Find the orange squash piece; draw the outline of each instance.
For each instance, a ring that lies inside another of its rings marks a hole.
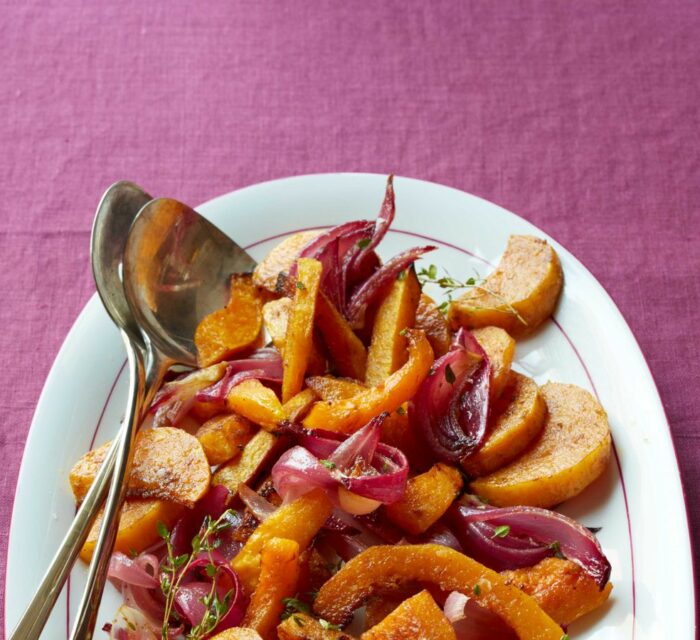
[[[273,294],[280,294],[278,283],[280,273],[288,273],[303,247],[322,232],[321,230],[307,230],[289,236],[276,245],[258,265],[254,271],[252,279],[254,284]]]
[[[350,398],[359,394],[367,389],[364,385],[356,381],[345,378],[339,378],[332,376],[315,376],[307,378],[306,383],[309,388],[313,389],[318,396],[324,401],[333,402],[338,400]]]
[[[543,239],[522,235],[514,235],[509,238],[508,244],[496,270],[485,279],[482,286],[475,287],[450,304],[449,319],[453,328],[463,326],[471,328],[497,325],[517,337],[531,333],[552,314],[563,285],[563,275],[560,262],[554,249]]]
[[[252,593],[258,583],[261,567],[261,554],[264,547],[272,538],[279,537],[296,541],[301,549],[305,549],[321,528],[331,513],[333,505],[322,489],[316,489],[279,508],[257,527],[241,550],[232,560],[231,565],[237,572],[247,593]]]
[[[302,258],[297,261],[298,271],[294,298],[290,309],[283,354],[283,366],[282,401],[285,402],[299,392],[302,388],[313,342],[313,335],[315,311],[322,273],[322,264],[317,260],[306,258]]]
[[[308,428],[319,428],[346,433],[352,433],[368,422],[372,418],[385,411],[392,412],[414,396],[423,379],[427,376],[434,359],[432,349],[423,332],[416,330],[407,330],[409,358],[405,365],[392,374],[382,385],[368,389],[355,397],[335,402],[317,402],[304,420],[304,425]]]
[[[472,492],[487,499],[496,506],[527,505],[547,508],[577,495],[605,470],[611,455],[611,437],[605,411],[590,393],[578,386],[551,382],[540,388],[540,392],[547,406],[548,414],[540,435],[534,443],[521,456],[505,467],[471,482]]]
[[[240,456],[219,467],[212,477],[212,485],[224,485],[234,495],[238,493],[238,488],[241,483],[250,485],[261,472],[267,463],[277,451],[279,442],[277,436],[264,430],[259,430],[248,442],[244,447]]]
[[[129,555],[135,552],[139,553],[158,541],[159,535],[157,528],[158,522],[162,522],[170,529],[184,512],[184,507],[178,504],[162,500],[142,498],[129,498],[123,503],[115,543],[114,550]],[[102,521],[103,513],[103,508],[97,516],[88,536],[80,552],[80,558],[86,562],[90,562],[96,543]]]
[[[195,435],[201,444],[210,465],[214,466],[222,464],[240,455],[243,448],[253,436],[254,428],[248,420],[236,414],[225,414],[214,417],[203,424],[197,431]]]
[[[235,412],[267,430],[276,431],[279,424],[285,417],[282,405],[274,392],[269,388],[264,386],[258,379],[248,379],[233,387],[227,396],[226,403],[229,410]]]
[[[456,635],[452,625],[427,591],[424,590],[406,600],[384,618],[379,624],[362,634],[361,640],[456,640]]]
[[[429,470],[408,480],[405,493],[402,499],[385,507],[388,518],[410,534],[417,535],[423,533],[442,517],[460,492],[463,486],[463,482],[460,472],[455,468],[443,463],[437,463]]]
[[[301,613],[294,613],[281,623],[277,628],[278,640],[353,640],[353,637],[342,631],[326,628],[315,618],[307,614]]]
[[[281,354],[284,354],[284,349],[288,324],[289,313],[292,305],[292,299],[284,297],[266,303],[263,307],[263,318],[265,327],[274,345]],[[319,338],[314,331],[312,344],[309,354],[308,367],[308,371],[316,374],[320,374],[326,371],[327,364]]]
[[[195,331],[194,341],[197,350],[199,367],[204,367],[231,358],[242,351],[253,347],[261,334],[262,324],[262,302],[249,274],[233,274],[231,281],[231,294],[229,302],[225,308],[214,312],[202,319]]]
[[[134,451],[129,478],[128,495],[134,497],[158,498],[176,502],[192,507],[208,490],[211,477],[210,466],[203,449],[197,438],[181,429],[169,427],[141,430],[134,441]],[[111,443],[108,443],[84,455],[71,470],[70,481],[77,502],[81,501],[94,480],[96,474],[105,457]]]
[[[317,394],[311,388],[307,388],[298,393],[284,404],[282,408],[286,419],[292,422],[296,422],[304,416],[309,411],[311,407],[318,398]]]
[[[354,557],[321,588],[314,603],[314,610],[318,615],[335,624],[347,623],[354,612],[364,601],[384,588],[417,581],[427,585],[434,585],[445,591],[458,591],[465,593],[503,619],[518,635],[521,640],[561,640],[562,630],[539,606],[535,600],[505,580],[502,576],[472,559],[450,548],[434,544],[418,545],[374,546]]]
[[[463,468],[472,477],[484,476],[506,465],[521,455],[540,433],[544,424],[547,412],[546,405],[540,393],[537,385],[532,379],[511,370],[508,384],[501,396],[494,404],[490,418],[489,431],[485,441],[479,449],[461,462]]]
[[[604,604],[608,598],[613,586],[609,581],[601,591],[593,578],[588,575],[579,565],[568,560],[556,558],[546,558],[535,566],[501,573],[505,580],[534,598],[545,612],[562,626],[567,625]]]
[[[381,428],[381,441],[402,451],[408,459],[412,469],[417,470],[425,468],[432,462],[429,455],[426,455],[425,446],[410,424],[407,404],[403,403],[395,412],[390,413],[384,421]]]
[[[431,297],[422,292],[416,313],[415,328],[423,330],[430,343],[437,358],[445,354],[449,349],[452,338],[446,316],[435,303]]]
[[[390,290],[379,306],[374,321],[371,342],[367,355],[365,382],[368,386],[378,386],[407,361],[407,340],[405,330],[413,327],[416,319],[416,313],[421,293],[421,288],[413,268],[409,268],[401,273],[393,283]]]
[[[322,291],[317,300],[315,320],[325,344],[339,374],[357,380],[363,380],[365,375],[367,355],[365,346],[339,311]]]
[[[264,546],[261,553],[260,577],[245,614],[242,625],[256,630],[264,640],[273,640],[277,637],[275,631],[284,608],[283,600],[294,596],[297,591],[297,585],[300,571],[299,558],[299,545],[296,541],[283,538],[272,538]]]
[[[499,327],[482,327],[471,332],[484,350],[490,362],[492,371],[491,384],[491,398],[495,399],[500,396],[508,382],[516,344],[514,339],[504,330]]]

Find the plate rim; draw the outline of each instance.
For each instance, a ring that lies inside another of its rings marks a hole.
[[[417,183],[454,192],[460,196],[467,196],[477,200],[489,207],[496,207],[506,214],[514,217],[553,242],[559,251],[563,251],[602,293],[609,307],[613,310],[645,366],[644,375],[651,383],[655,393],[654,398],[665,424],[667,437],[670,441],[675,463],[675,475],[681,488],[681,503],[685,517],[685,529],[691,562],[690,571],[693,599],[695,606],[692,616],[693,629],[697,632],[698,612],[696,555],[693,541],[685,482],[680,467],[677,449],[670,423],[658,386],[645,355],[634,332],[605,286],[595,276],[575,255],[548,233],[525,218],[494,202],[452,186],[421,179],[396,175],[397,180]],[[70,350],[70,345],[87,310],[99,303],[98,293],[94,293],[79,311],[55,356],[37,400],[23,450],[15,486],[11,516],[9,522],[5,574],[5,593],[8,585],[10,552],[13,538],[13,524],[17,507],[17,496],[27,461],[28,444],[34,429],[39,406],[45,399],[47,384],[57,373],[57,364],[61,355]],[[238,189],[234,189],[210,199],[195,207],[199,210],[213,209],[234,194],[275,186],[290,182],[343,177],[383,179],[387,174],[360,172],[322,172],[283,177],[247,185]],[[9,635],[7,611],[8,601],[6,596],[3,614],[5,618],[5,631]],[[630,532],[630,550],[633,551],[633,543]]]

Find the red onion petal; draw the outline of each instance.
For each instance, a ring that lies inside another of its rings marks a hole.
[[[360,326],[364,320],[364,315],[367,308],[382,292],[386,286],[396,279],[399,273],[409,267],[414,261],[427,252],[434,250],[435,246],[424,246],[410,249],[399,254],[383,265],[353,292],[348,305],[346,314],[349,321],[355,327]]]
[[[278,509],[278,508],[245,484],[241,483],[238,487],[238,495],[241,500],[248,508],[251,512],[260,522],[264,521]]]
[[[125,584],[148,588],[156,588],[160,585],[158,579],[159,563],[158,559],[149,555],[134,559],[132,559],[120,552],[114,552],[110,559],[108,571],[108,578],[118,580]],[[150,574],[146,569],[147,567],[151,569]]]
[[[531,539],[534,546],[545,547],[548,556],[553,554],[552,544],[556,543],[563,556],[576,563],[597,582],[600,589],[609,581],[611,566],[594,534],[574,520],[556,512],[534,507],[523,506],[500,508],[476,508],[457,503],[451,509],[451,514],[454,522],[466,525],[485,523],[493,527],[504,526],[509,527],[508,535],[503,538],[494,537],[491,539],[499,544],[499,553],[510,555],[515,551],[512,547],[502,546],[500,543],[513,539]],[[522,554],[530,550],[521,550]]]

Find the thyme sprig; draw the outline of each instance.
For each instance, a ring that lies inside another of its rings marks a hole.
[[[444,292],[447,298],[437,307],[443,314],[447,314],[450,304],[453,300],[453,295],[457,292],[468,289],[476,289],[493,297],[500,301],[504,308],[499,310],[513,315],[524,325],[528,324],[519,312],[501,295],[485,286],[486,279],[477,276],[468,278],[462,281],[453,277],[443,268],[445,275],[439,276],[437,266],[432,264],[427,268],[423,267],[418,271],[417,275],[421,285],[430,284],[438,285]],[[472,306],[472,310],[492,310],[496,307],[484,307]]]
[[[213,631],[230,608],[234,590],[229,590],[222,599],[218,596],[217,585],[217,568],[211,553],[221,544],[217,535],[231,526],[236,514],[230,508],[215,520],[206,515],[199,533],[192,539],[192,550],[190,554],[175,555],[170,532],[162,522],[157,524],[159,536],[166,542],[167,555],[161,565],[161,574],[160,587],[166,601],[161,633],[162,640],[167,640],[171,616],[176,615],[173,610],[176,597],[181,587],[183,579],[193,563],[201,553],[206,553],[209,561],[205,568],[206,575],[213,580],[210,591],[202,600],[206,608],[205,614],[199,624],[192,628],[187,635],[187,640],[200,640]]]

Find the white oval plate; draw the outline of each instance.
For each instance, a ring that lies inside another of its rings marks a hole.
[[[517,367],[541,383],[550,380],[579,384],[596,394],[608,412],[617,454],[605,475],[579,497],[566,503],[561,510],[589,526],[602,526],[599,537],[612,565],[613,594],[606,607],[570,627],[571,638],[656,640],[660,637],[690,639],[695,629],[693,565],[682,488],[668,424],[650,371],[628,326],[608,294],[578,260],[551,238],[564,267],[566,285],[553,321],[535,336],[518,344]],[[30,430],[18,482],[9,541],[6,590],[6,631],[12,630],[75,512],[67,477],[72,464],[91,447],[112,437],[121,421],[125,397],[124,355],[119,336],[94,295],[69,333],[48,376]],[[366,174],[327,174],[291,178],[255,185],[220,197],[201,206],[198,210],[260,259],[281,238],[300,229],[331,225],[360,217],[374,217],[382,199],[386,177]],[[446,268],[452,275],[486,274],[499,257],[510,234],[546,235],[519,217],[482,199],[447,187],[411,179],[396,178],[397,214],[394,226],[380,248],[385,257],[413,245],[432,243],[440,247],[425,260]],[[43,636],[53,640],[67,636],[85,576],[85,566],[78,564],[60,598]],[[110,621],[119,605],[118,593],[109,586],[100,611],[99,624]]]

